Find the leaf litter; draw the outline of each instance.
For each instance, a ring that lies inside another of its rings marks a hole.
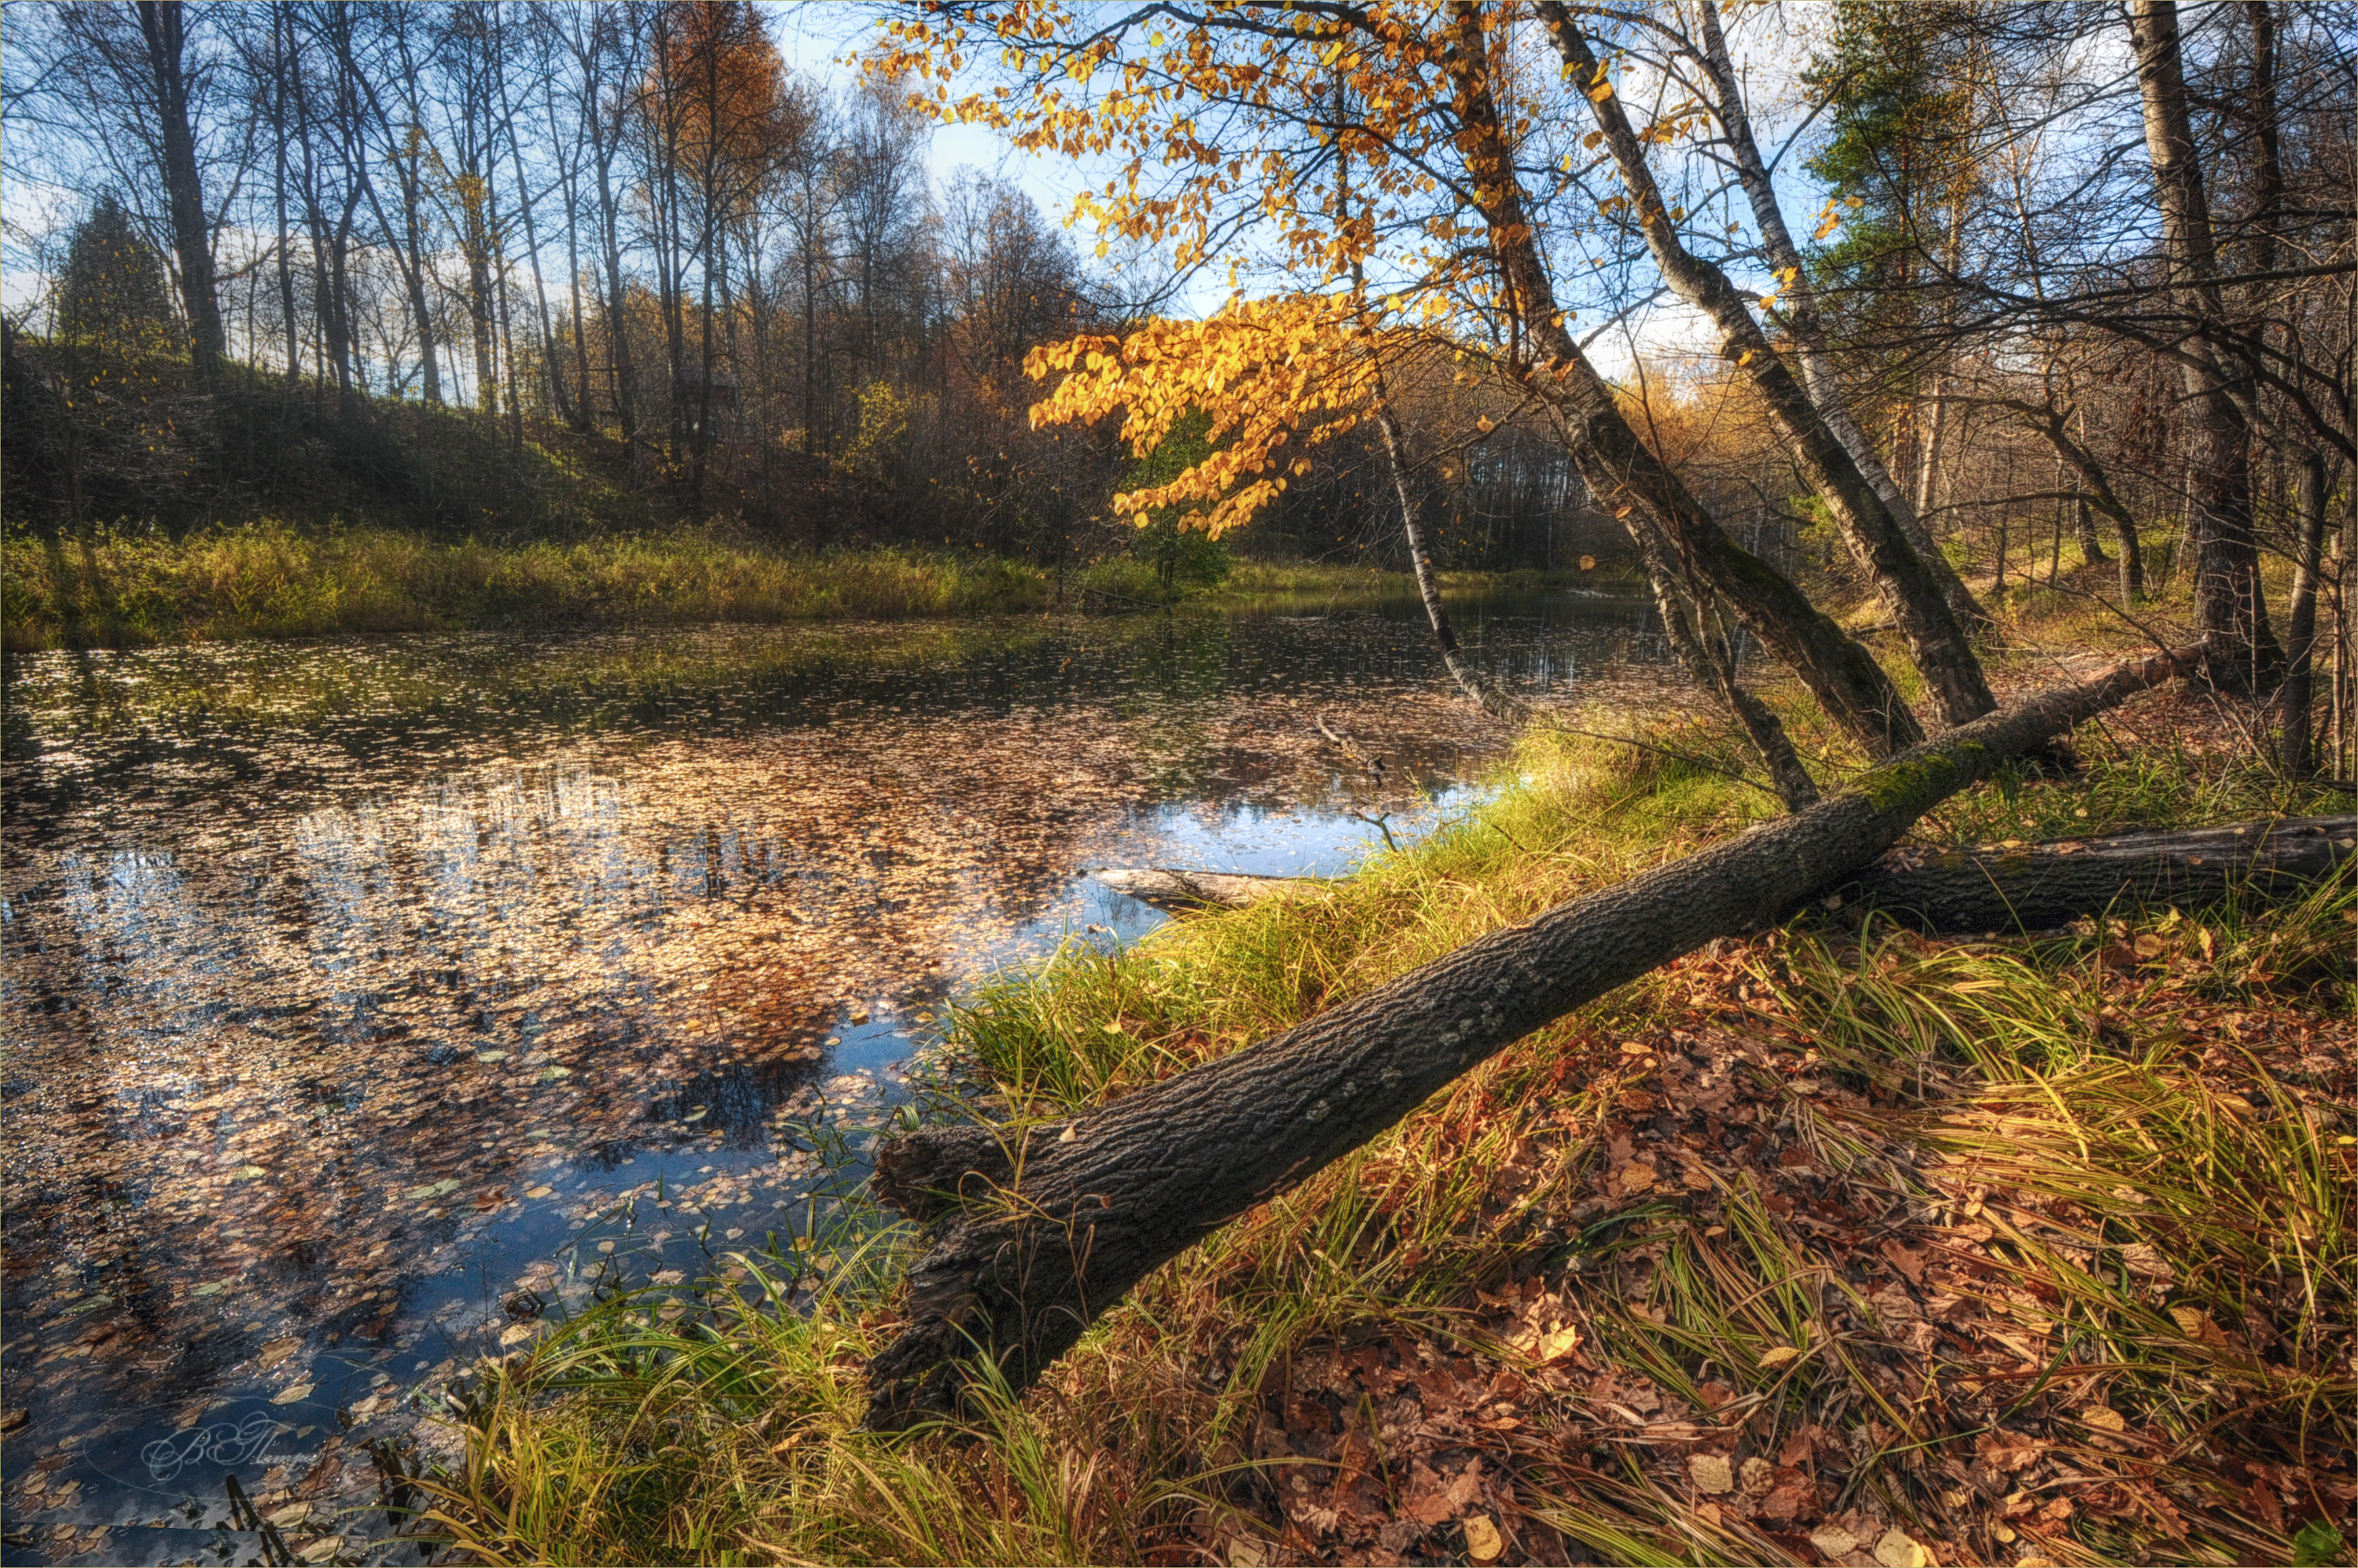
[[[1512,1272],[1449,1311],[1358,1322],[1341,1338],[1291,1347],[1250,1396],[1245,1445],[1271,1477],[1228,1487],[1238,1516],[1194,1534],[1263,1521],[1271,1562],[1395,1563],[1489,1552],[1494,1530],[1515,1562],[1620,1562],[1681,1549],[1712,1559],[1893,1568],[1995,1562],[2030,1568],[2117,1560],[2283,1561],[2343,1540],[2357,1497],[2352,1203],[2358,1140],[2349,1134],[2358,1033],[2345,1008],[2310,1011],[2303,993],[2221,1000],[2225,955],[2173,912],[2135,976],[2106,963],[2102,932],[2083,936],[2082,1041],[2158,1041],[2158,1060],[2023,1063],[1992,1039],[1975,1069],[1922,1049],[1897,1054],[1877,1033],[2006,951],[1898,935],[1838,952],[1806,935],[1720,944],[1668,971],[1669,1008],[1629,1041],[1576,1022],[1523,1043],[1426,1109],[1440,1146],[1367,1153],[1338,1181],[1385,1189],[1396,1161],[1447,1162],[1450,1133],[1512,1139],[1475,1206],[1481,1234]],[[1245,1372],[1242,1324],[1191,1368],[1210,1387]],[[1108,1356],[1151,1354],[1152,1331],[1125,1316]],[[2316,1162],[2291,1183],[2252,1180],[2266,1158]],[[1218,1292],[1217,1274],[1164,1289]]]

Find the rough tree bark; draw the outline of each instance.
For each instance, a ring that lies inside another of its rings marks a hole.
[[[2134,0],[2129,10],[2140,87],[2144,128],[2171,277],[2187,325],[2187,353],[2180,365],[2194,434],[2189,520],[2195,557],[2196,622],[2212,649],[2211,678],[2231,691],[2262,689],[2281,673],[2282,654],[2269,626],[2258,568],[2253,514],[2250,418],[2234,384],[2245,372],[2213,354],[2199,339],[2205,328],[2225,321],[2226,312],[2216,274],[2214,235],[2186,94],[2176,0]]]
[[[2101,566],[2110,563],[2094,524],[2094,514],[2086,497],[2082,494],[2073,499],[2073,524],[2076,540],[2087,566]]]
[[[192,357],[200,377],[210,384],[226,352],[225,334],[217,302],[210,230],[205,214],[193,130],[189,116],[189,75],[186,60],[185,13],[181,6],[143,0],[136,8],[153,80],[165,184],[167,189],[181,295],[189,322]]]
[[[1870,869],[1818,894],[1821,906],[1851,916],[1871,910],[1892,914],[1932,935],[2044,930],[2105,911],[2119,902],[2201,903],[2246,889],[2266,898],[2295,897],[2349,862],[2358,843],[2358,816],[2275,819],[2189,829],[2158,830],[2019,846],[1951,849],[1899,848],[1887,851]],[[1174,912],[1243,907],[1273,898],[1330,892],[1334,884],[1325,879],[1109,867],[1095,875],[1117,891]]]
[[[2311,730],[2317,593],[2321,575],[2328,484],[2322,455],[2313,449],[2302,448],[2292,453],[2297,471],[2298,523],[2295,553],[2296,574],[2288,615],[2287,665],[2284,683],[2279,695],[2282,716],[2279,752],[2282,768],[2292,777],[2305,777],[2312,771],[2314,757]]]
[[[1746,300],[1720,267],[1687,250],[1648,164],[1643,145],[1615,93],[1600,81],[1601,66],[1563,5],[1548,0],[1539,9],[1577,86],[1599,83],[1589,94],[1594,118],[1619,170],[1638,222],[1659,270],[1679,296],[1704,312],[1718,330],[1721,356],[1747,378],[1805,481],[1828,508],[1855,558],[1868,575],[1886,615],[1903,633],[1942,724],[1953,726],[1975,719],[1996,706],[1980,665],[1936,576],[1767,337]]]
[[[969,1349],[993,1357],[1011,1388],[1024,1389],[1142,1277],[1252,1206],[1285,1191],[1399,1121],[1435,1092],[1510,1043],[1714,937],[1741,932],[1873,860],[1931,806],[1987,775],[1999,762],[2194,665],[2199,646],[2119,666],[2097,679],[2044,693],[1951,731],[1863,773],[1850,793],[1485,937],[1257,1045],[1190,1070],[1066,1122],[1027,1129],[938,1128],[897,1140],[881,1151],[874,1184],[883,1199],[914,1217],[949,1217],[910,1273],[906,1329],[870,1364],[871,1424],[894,1427],[955,1408]]]
[[[1562,420],[1568,449],[1594,500],[1606,508],[1644,509],[1676,555],[1682,570],[1710,588],[1779,661],[1794,671],[1837,725],[1874,755],[1884,755],[1921,739],[1921,727],[1871,653],[1820,611],[1782,574],[1736,544],[1632,428],[1612,387],[1598,374],[1565,325],[1501,126],[1477,17],[1467,14],[1444,59],[1466,132],[1465,155],[1476,206],[1528,351],[1508,368]]]
[[[1842,909],[1871,908],[1893,914],[1927,931],[1950,934],[2048,929],[2107,910],[2117,901],[2198,903],[2215,901],[2242,887],[2269,897],[2297,893],[2350,862],[2358,817],[2344,816],[2265,821],[2006,848],[1944,849],[1909,848],[1891,850],[1866,872],[1825,891],[1820,902]]]

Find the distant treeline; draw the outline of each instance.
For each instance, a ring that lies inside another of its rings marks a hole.
[[[1032,427],[1031,347],[1141,314],[1015,186],[969,169],[938,186],[925,161],[929,126],[888,83],[830,92],[787,68],[751,4],[294,5],[59,7],[11,18],[33,88],[6,103],[9,134],[52,177],[95,196],[50,203],[51,227],[16,240],[43,287],[6,320],[6,516],[45,529],[99,522],[161,525],[329,516],[497,537],[720,519],[799,548],[879,544],[976,547],[1050,566],[1140,547],[1107,504],[1132,460],[1109,432]],[[1445,561],[1471,568],[1553,567],[1618,546],[1551,444],[1501,444],[1427,498]],[[1250,553],[1385,559],[1400,530],[1363,448],[1345,444],[1240,548]]]

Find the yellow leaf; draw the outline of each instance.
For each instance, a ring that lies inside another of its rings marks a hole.
[[[1873,1556],[1881,1568],[1929,1568],[1931,1559],[1921,1545],[1896,1529],[1887,1531],[1875,1545]]]
[[[1593,149],[1602,142],[1604,134],[1600,131],[1591,131],[1583,137],[1582,144],[1584,148]]]
[[[1591,555],[1584,555],[1579,557],[1579,569],[1585,571],[1594,569],[1595,564],[1595,557]]]
[[[1495,1524],[1487,1515],[1476,1514],[1465,1519],[1464,1528],[1468,1555],[1476,1562],[1487,1563],[1496,1560],[1504,1551],[1504,1541]]]
[[[1765,1368],[1781,1365],[1798,1358],[1801,1353],[1796,1348],[1789,1346],[1779,1346],[1763,1352],[1759,1358],[1759,1365]]]
[[[1698,1490],[1706,1494],[1721,1495],[1732,1492],[1735,1487],[1735,1476],[1727,1457],[1719,1454],[1699,1454],[1690,1457],[1688,1464],[1691,1476]]]
[[[1495,428],[1495,422],[1486,415],[1477,418],[1477,428],[1486,435]]]

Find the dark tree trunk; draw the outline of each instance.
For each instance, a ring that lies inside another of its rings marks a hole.
[[[2211,678],[2231,690],[2259,690],[2281,674],[2282,654],[2269,627],[2259,575],[2252,511],[2251,427],[2233,382],[2247,373],[2232,361],[2221,361],[2196,340],[2180,373],[2194,420],[2188,522],[2195,565],[2195,616],[2212,651]],[[2174,291],[2189,317],[2206,327],[2224,327],[2226,314],[2216,274],[2215,239],[2187,100],[2176,0],[2135,0],[2130,8],[2147,143]]]
[[[1448,59],[1460,115],[1470,128],[1467,157],[1488,240],[1529,351],[1510,366],[1531,394],[1548,403],[1561,416],[1574,460],[1592,495],[1602,507],[1645,508],[1677,557],[1681,569],[1709,588],[1775,656],[1795,671],[1836,724],[1876,756],[1920,740],[1921,727],[1872,654],[1816,608],[1788,579],[1732,540],[1629,425],[1615,391],[1595,371],[1563,323],[1515,170],[1499,150],[1507,146],[1483,59],[1462,47]]]
[[[1025,1388],[1145,1275],[1252,1206],[1280,1195],[1392,1126],[1443,1087],[1511,1042],[1715,937],[1744,932],[1875,860],[1925,811],[2017,754],[2193,664],[2200,648],[2121,666],[2092,682],[2047,692],[1960,728],[1864,773],[1853,792],[1482,938],[1264,1043],[1181,1074],[1060,1125],[927,1130],[885,1146],[874,1182],[885,1200],[917,1218],[956,1212],[911,1271],[906,1328],[869,1367],[871,1424],[894,1427],[956,1406],[968,1349],[993,1357],[1012,1389]]]
[[[2214,682],[2232,691],[2248,692],[2263,689],[2282,673],[2282,654],[2270,627],[2259,568],[2254,511],[2251,432],[2232,400],[2215,388],[2190,389],[2194,395],[2196,459],[2190,516],[2195,568],[2194,602],[2197,627],[2212,637]]]
[[[189,322],[193,360],[200,376],[210,383],[226,351],[225,335],[217,302],[210,232],[204,211],[201,181],[189,113],[184,7],[143,0],[136,7],[154,82],[163,161],[181,295]]]
[[[1903,633],[1942,725],[1962,724],[1993,709],[1996,700],[1940,581],[1785,363],[1724,271],[1684,248],[1647,162],[1644,147],[1615,94],[1592,99],[1592,113],[1635,203],[1650,253],[1671,288],[1711,319],[1718,331],[1722,356],[1747,377],[1807,484],[1824,503],[1874,587],[1887,618]],[[1540,7],[1563,60],[1583,83],[1595,79],[1599,63],[1563,5],[1549,3]],[[1456,11],[1462,19],[1475,15],[1471,0],[1463,0]]]
[[[2050,928],[2124,904],[2172,903],[2188,907],[2247,891],[2266,898],[2297,895],[2351,860],[2358,818],[2346,816],[2127,834],[2082,842],[2063,841],[2008,849],[1891,850],[1872,870],[1827,890],[1820,902],[1847,911],[1879,910],[1932,933],[2028,932]]]
[[[295,51],[291,22],[279,8],[271,12],[274,76],[271,85],[271,117],[274,155],[274,208],[276,225],[276,267],[281,308],[287,389],[290,396],[300,382],[299,330],[297,318],[287,212],[288,140],[287,102],[291,74],[301,67]]]
[[[2200,828],[2140,832],[2088,840],[2062,840],[2009,849],[1894,849],[1864,872],[1819,894],[1820,906],[1854,919],[1872,910],[1935,935],[2039,931],[2124,904],[2171,903],[2190,907],[2248,890],[2268,898],[2298,896],[2349,861],[2358,842],[2358,816],[2271,820]],[[1273,898],[1329,892],[1336,884],[1323,878],[1246,875],[1161,869],[1106,869],[1094,873],[1109,889],[1174,912],[1243,907]]]
[[[2292,777],[2306,777],[2312,771],[2314,751],[2311,733],[2316,603],[2322,566],[2327,484],[2323,457],[2311,448],[2296,452],[2298,512],[2295,550],[2296,575],[2288,611],[2286,675],[2279,696],[2282,713],[2279,754],[2284,771]]]
[[[2073,500],[2073,524],[2077,541],[2086,564],[2095,566],[2106,565],[2110,559],[2104,549],[2099,533],[2094,524],[2094,514],[2083,493]]]

